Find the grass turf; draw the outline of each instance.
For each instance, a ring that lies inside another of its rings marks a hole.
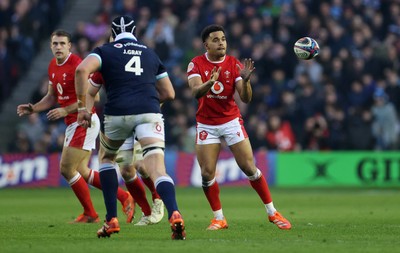
[[[86,252],[192,252],[227,252],[231,253],[258,252],[336,252],[400,252],[400,204],[399,189],[271,189],[276,207],[292,222],[292,231],[281,231],[274,225],[268,222],[264,207],[254,191],[247,187],[221,187],[221,198],[225,215],[229,224],[229,229],[221,231],[205,231],[213,215],[200,188],[177,188],[178,203],[184,217],[187,229],[187,241],[171,241],[170,230],[166,216],[160,224],[144,227],[139,227],[124,223],[124,217],[120,211],[121,232],[108,238],[97,239],[95,232],[102,224],[68,224],[82,211],[70,188],[44,189],[0,189],[0,253],[14,252],[71,252],[75,253]],[[105,212],[101,192],[92,188],[91,194],[94,204],[100,216],[104,218]],[[141,214],[137,209],[135,222]]]

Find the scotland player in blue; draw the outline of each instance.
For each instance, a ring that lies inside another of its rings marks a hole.
[[[118,149],[124,143],[125,139],[135,134],[142,146],[145,166],[149,175],[154,182],[157,190],[167,209],[172,232],[172,239],[181,240],[185,239],[185,231],[184,222],[178,208],[176,201],[174,183],[172,179],[167,175],[164,160],[164,122],[159,103],[175,98],[175,92],[164,66],[154,51],[137,41],[134,35],[135,27],[134,20],[126,15],[114,19],[111,26],[112,36],[115,41],[94,49],[82,62],[76,69],[75,84],[78,101],[78,123],[86,128],[91,125],[89,108],[93,106],[95,96],[101,87],[87,86],[87,79],[90,74],[99,71],[102,75],[105,82],[105,88],[107,99],[104,109],[104,137],[100,139],[100,177],[103,188],[103,195],[107,211],[105,223],[97,232],[98,237],[108,237],[113,233],[118,233],[120,229],[117,217],[116,195],[118,184],[117,175],[114,165]]]

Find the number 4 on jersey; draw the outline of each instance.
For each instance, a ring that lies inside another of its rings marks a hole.
[[[136,76],[140,76],[143,72],[143,68],[141,68],[141,60],[139,56],[133,56],[125,66],[125,71],[129,72],[133,72]]]

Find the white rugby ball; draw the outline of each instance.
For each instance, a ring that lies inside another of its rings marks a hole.
[[[302,37],[295,42],[294,47],[294,51],[296,55],[299,59],[306,60],[312,59],[318,55],[320,50],[318,43],[312,38],[310,37]]]

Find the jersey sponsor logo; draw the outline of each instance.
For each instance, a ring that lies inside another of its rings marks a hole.
[[[208,133],[204,130],[200,132],[199,135],[199,139],[204,141],[207,137],[208,135]]]
[[[61,84],[59,83],[58,82],[56,86],[59,93],[60,94],[62,95],[63,93],[63,89]]]
[[[194,63],[192,62],[191,61],[188,65],[187,70],[187,72],[190,72],[194,67]]]
[[[114,47],[118,48],[122,48],[124,46],[120,43],[116,43],[115,45],[114,43]]]
[[[162,126],[160,124],[156,123],[155,128],[155,129],[157,132],[161,132],[162,130]]]
[[[223,92],[224,88],[223,84],[221,83],[222,82],[216,81],[211,88],[211,90],[213,93],[218,95],[219,94]]]

